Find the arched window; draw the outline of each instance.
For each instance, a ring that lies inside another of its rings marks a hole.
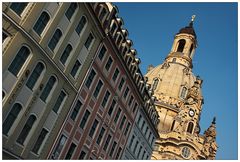
[[[180,97],[183,99],[186,97],[187,89],[186,87],[183,87],[181,92]]]
[[[51,76],[46,85],[40,97],[41,100],[45,102],[46,102],[46,100],[50,93],[56,81],[56,78],[53,76]]]
[[[3,129],[2,127],[3,134],[7,135],[7,134],[12,126],[18,115],[22,108],[22,107],[19,103],[15,103],[12,108],[3,124]]]
[[[153,80],[152,87],[152,88],[154,91],[157,87],[159,80],[160,79],[156,78]]]
[[[72,46],[69,44],[68,44],[65,49],[61,56],[60,60],[63,65],[65,65],[66,62],[72,50]]]
[[[107,13],[106,9],[103,7],[102,6],[102,10],[99,16],[100,21],[103,21],[103,19]]]
[[[189,56],[190,58],[193,48],[193,43],[190,48]]]
[[[174,64],[176,62],[176,58],[173,58],[172,61]]]
[[[42,63],[38,63],[30,76],[26,84],[26,86],[32,90],[37,81],[41,74],[44,68],[44,65]]]
[[[71,3],[65,14],[69,21],[70,21],[70,20],[74,13],[77,7],[77,3]]]
[[[36,33],[40,36],[43,31],[47,25],[48,21],[49,23],[50,17],[48,14],[49,13],[43,12],[42,13],[35,24],[33,28]]]
[[[190,122],[188,123],[187,132],[192,134],[193,129],[194,125],[192,122]]]
[[[183,52],[186,41],[183,39],[181,39],[178,43],[178,47],[177,52]]]
[[[12,3],[10,7],[12,10],[20,16],[21,16],[22,13],[26,7],[28,3],[22,2],[18,3]]]
[[[36,120],[36,117],[33,115],[31,115],[28,119],[21,132],[19,136],[18,137],[17,142],[23,145],[24,142],[29,133],[30,132],[33,125]]]
[[[53,52],[62,35],[62,33],[60,29],[57,29],[51,39],[48,45],[49,49],[50,48]]]
[[[117,27],[116,23],[113,23],[111,27],[110,32],[111,34],[115,34],[114,33]]]
[[[175,119],[172,123],[172,125],[170,131],[173,131],[175,124]]]
[[[76,31],[78,35],[80,35],[83,29],[87,23],[87,20],[85,16],[82,16],[80,20],[78,25],[75,30]]]
[[[23,66],[27,59],[30,53],[30,51],[26,46],[22,46],[20,50],[18,52],[14,59],[10,65],[8,69],[13,75],[17,76],[19,72]]]

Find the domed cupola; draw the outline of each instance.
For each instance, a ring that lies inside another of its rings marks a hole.
[[[192,17],[191,23],[190,21],[189,26],[187,26],[181,29],[180,30],[178,34],[183,33],[190,34],[194,36],[196,39],[197,37],[197,36],[195,32],[193,27],[193,23],[195,16],[194,14]]]
[[[169,62],[175,62],[183,65],[183,66],[192,68],[192,61],[194,54],[195,50],[197,47],[197,37],[193,27],[193,23],[195,18],[195,15],[193,15],[190,24],[189,22],[189,26],[187,26],[179,30],[179,33],[176,34],[174,40],[171,51],[170,52],[166,59]]]

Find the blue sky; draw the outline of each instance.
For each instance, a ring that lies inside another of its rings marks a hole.
[[[129,32],[129,38],[133,40],[134,46],[138,53],[138,55],[141,59],[141,69],[144,75],[148,65],[152,64],[155,66],[162,63],[172,47],[174,36],[179,30],[179,29],[188,25],[194,13],[196,17],[194,24],[194,28],[197,35],[198,44],[193,61],[193,71],[195,75],[199,75],[203,80],[203,88],[204,104],[200,124],[202,133],[208,128],[214,116],[216,116],[217,136],[218,150],[216,159],[238,159],[238,134],[237,86],[237,50],[238,33],[237,12],[237,3],[179,3],[125,3],[113,3],[118,6],[119,12],[119,17],[122,17],[124,21],[124,26]]]

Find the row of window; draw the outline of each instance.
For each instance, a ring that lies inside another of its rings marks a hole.
[[[143,134],[149,142],[152,147],[154,141],[154,137],[151,131],[147,125],[144,119],[141,114],[139,114],[137,122],[137,124],[139,128],[142,132]]]
[[[144,150],[144,148],[141,144],[140,145],[141,141],[139,143],[139,141],[135,135],[132,135],[130,142],[128,146],[129,148],[132,152],[137,158],[137,159],[141,159],[141,160],[145,159],[148,160],[149,156],[149,152],[148,154],[146,150]]]

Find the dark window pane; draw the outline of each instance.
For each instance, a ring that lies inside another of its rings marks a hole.
[[[50,17],[46,12],[42,12],[41,16],[39,18],[35,24],[33,28],[36,33],[40,36],[47,25],[50,19]]]
[[[45,102],[51,91],[56,81],[55,77],[51,76],[46,85],[40,97],[41,100]]]
[[[3,134],[7,135],[7,134],[12,126],[18,115],[22,108],[22,106],[20,104],[16,103],[15,103],[12,108],[7,117],[3,123],[3,129],[2,127]]]
[[[73,143],[72,143],[65,158],[66,159],[71,159],[71,158],[76,147],[77,146]]]
[[[82,103],[78,100],[75,106],[71,115],[71,119],[74,121],[76,118],[82,105]]]
[[[41,74],[44,68],[44,65],[42,63],[38,63],[30,76],[26,84],[27,87],[32,90],[37,81]]]
[[[39,149],[41,146],[48,132],[47,130],[43,128],[36,142],[32,151],[37,154],[39,150]]]
[[[90,33],[84,45],[85,45],[85,46],[88,50],[89,48],[92,43],[94,38],[92,34]]]
[[[58,113],[58,111],[60,107],[66,96],[66,92],[65,94],[64,91],[61,91],[59,96],[53,108],[53,111],[56,113]]]
[[[86,17],[85,19],[85,15],[84,17],[83,15],[78,25],[75,30],[79,36],[79,33],[80,35],[82,31],[87,22]]]
[[[96,129],[99,122],[96,120],[95,120],[93,124],[89,133],[89,136],[92,137],[93,137],[94,134]]]
[[[74,13],[77,7],[77,3],[71,3],[65,14],[69,21],[70,21],[70,20]]]
[[[87,88],[89,88],[96,74],[97,73],[93,70],[92,69],[85,84]]]
[[[57,29],[51,39],[48,45],[49,49],[50,48],[53,52],[57,44],[62,36],[62,32],[58,29]]]
[[[103,85],[102,81],[100,79],[97,85],[93,94],[93,95],[96,99]]]
[[[100,144],[102,139],[105,132],[105,128],[102,127],[102,128],[97,139],[96,143],[99,145]]]
[[[71,75],[75,78],[78,71],[81,65],[81,63],[77,60],[74,65],[74,66],[71,71]]]
[[[66,62],[68,57],[69,57],[70,54],[72,50],[72,46],[69,44],[68,44],[65,49],[61,56],[60,60],[63,65],[65,65]]]
[[[30,132],[33,125],[36,119],[36,117],[32,115],[28,118],[28,119],[21,132],[17,139],[17,142],[23,145],[24,142],[29,133]]]
[[[110,56],[105,66],[105,69],[108,71],[109,70],[111,66],[113,61],[111,57]]]
[[[106,52],[106,47],[104,46],[103,45],[98,55],[98,57],[101,61],[102,60]]]
[[[10,7],[12,10],[20,16],[21,16],[21,15],[23,11],[26,7],[28,3],[21,2],[19,3],[12,3]]]
[[[22,67],[27,59],[30,53],[29,49],[27,47],[23,46],[18,52],[14,59],[10,65],[8,69],[10,72],[16,76],[17,76]]]
[[[87,109],[84,115],[80,124],[80,128],[84,129],[85,126],[87,121],[90,114],[90,113]]]

